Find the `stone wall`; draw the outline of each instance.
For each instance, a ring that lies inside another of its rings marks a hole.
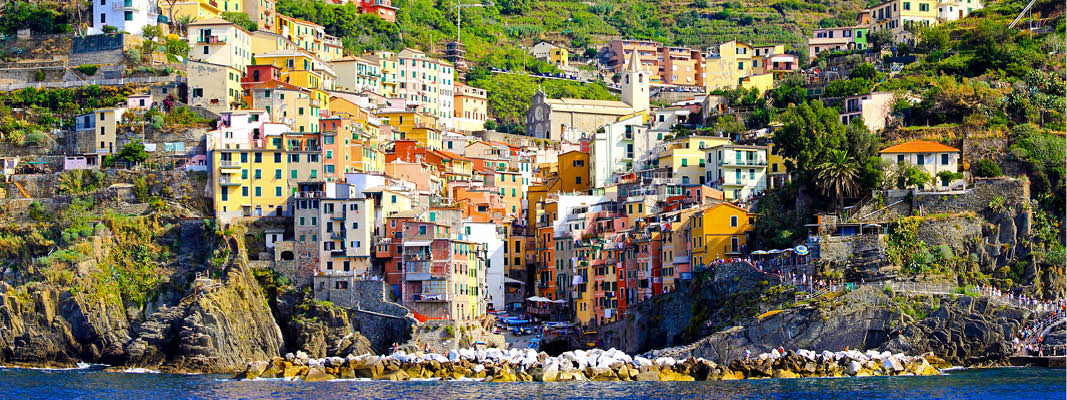
[[[369,280],[355,281],[351,292],[356,305],[348,312],[357,330],[367,338],[375,350],[385,354],[393,343],[404,343],[411,339],[414,327],[417,323],[408,309],[399,304],[388,301],[386,297],[387,287],[385,281]]]
[[[884,251],[885,245],[885,235],[877,234],[864,234],[866,235],[843,236],[825,236],[820,239],[819,246],[820,260],[828,262],[839,263],[844,263],[849,261],[855,254],[870,251]]]

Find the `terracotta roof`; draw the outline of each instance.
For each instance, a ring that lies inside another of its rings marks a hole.
[[[473,160],[447,151],[441,150],[434,150],[432,151],[440,156],[444,156],[444,158],[461,160],[466,161],[473,162]]]
[[[959,152],[959,150],[957,149],[940,143],[928,141],[912,141],[892,146],[880,151],[880,153],[922,153],[945,152]]]

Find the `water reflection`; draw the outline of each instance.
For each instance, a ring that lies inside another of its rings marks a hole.
[[[123,374],[98,371],[46,371],[15,369],[0,369],[0,398],[36,399],[79,398],[118,400],[131,399],[187,398],[192,399],[319,399],[488,399],[660,399],[669,400],[692,399],[833,399],[850,400],[873,399],[947,399],[951,400],[988,399],[1016,399],[1024,396],[1027,400],[1062,399],[1066,391],[1063,370],[1016,368],[952,371],[948,375],[935,377],[892,377],[730,381],[724,382],[580,382],[528,383],[339,381],[312,383],[267,380],[244,382],[231,381],[222,376],[210,375]]]

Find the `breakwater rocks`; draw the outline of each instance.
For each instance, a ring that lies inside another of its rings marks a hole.
[[[693,381],[780,378],[908,375],[936,375],[948,364],[933,355],[911,356],[889,353],[849,351],[816,353],[808,350],[787,351],[783,354],[776,350],[743,360],[734,360],[728,364],[720,364],[704,359],[677,359],[666,357],[652,359],[630,356],[616,349],[566,352],[556,357],[530,350],[463,349],[450,351],[448,355],[397,352],[387,356],[365,355],[319,359],[309,358],[304,353],[290,354],[267,361],[250,362],[245,370],[233,378],[241,380],[263,378],[317,381],[340,379],[365,379],[398,381],[416,379],[460,380],[481,380],[490,382],[615,381]]]

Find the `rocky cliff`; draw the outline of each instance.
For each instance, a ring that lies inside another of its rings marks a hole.
[[[98,301],[83,294],[72,294],[70,290],[46,284],[38,284],[14,288],[0,283],[0,363],[69,367],[79,362],[171,369],[180,371],[221,372],[242,369],[248,359],[260,359],[282,354],[282,335],[256,283],[247,270],[241,267],[233,267],[221,282],[197,286],[194,294],[171,306],[164,305],[148,315],[127,309],[120,304]]]
[[[845,349],[889,351],[910,354],[932,353],[955,365],[992,365],[1005,363],[1010,353],[1008,339],[1027,323],[1030,316],[1027,311],[993,304],[986,299],[950,295],[928,296],[914,296],[867,287],[833,298],[823,297],[751,322],[742,326],[736,326],[717,332],[690,345],[656,351],[651,354],[681,358],[700,357],[719,362],[744,358],[746,349],[755,355],[780,346],[788,349],[803,348],[819,352]]]

